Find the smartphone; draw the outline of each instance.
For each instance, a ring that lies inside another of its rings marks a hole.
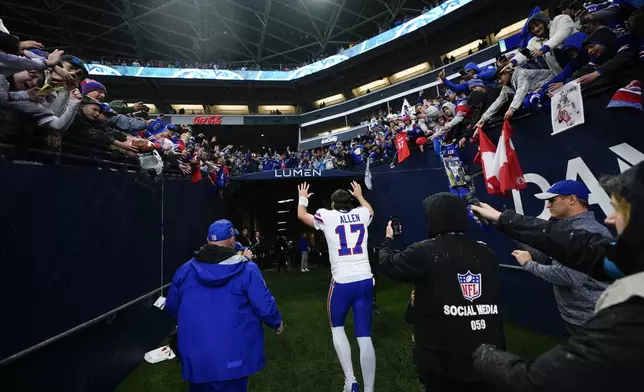
[[[40,93],[46,95],[51,94],[55,89],[51,85],[47,84],[46,84],[37,91]]]
[[[402,234],[402,226],[400,220],[400,218],[396,216],[392,216],[390,217],[391,225],[393,230],[394,236],[398,236]]]
[[[532,55],[530,50],[528,48],[524,48],[519,51],[519,52],[523,55],[529,59],[532,59]]]

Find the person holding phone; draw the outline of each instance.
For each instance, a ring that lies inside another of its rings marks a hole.
[[[517,53],[505,69],[517,67],[533,59],[538,59],[542,57],[546,64],[545,65],[555,76],[563,70],[554,53],[554,50],[560,47],[569,36],[576,32],[575,23],[569,15],[561,14],[556,16],[551,20],[544,12],[538,12],[531,16],[527,23],[529,31],[533,36],[528,43],[525,51]]]
[[[469,220],[467,207],[464,200],[450,193],[437,193],[424,200],[423,207],[429,228],[429,238],[411,245],[400,253],[393,249],[394,225],[390,221],[386,229],[386,236],[379,253],[379,271],[396,280],[413,283],[415,287],[407,320],[413,322],[415,343],[413,356],[420,380],[425,386],[427,391],[491,391],[483,381],[482,375],[474,369],[472,354],[481,344],[488,343],[504,348],[503,322],[499,309],[500,296],[498,258],[488,247],[466,235]]]

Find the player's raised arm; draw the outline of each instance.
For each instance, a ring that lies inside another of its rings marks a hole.
[[[309,197],[313,195],[313,193],[309,193],[309,186],[305,181],[305,183],[298,185],[298,190],[299,198],[297,211],[298,217],[302,222],[311,227],[315,228],[314,216],[308,213],[307,210],[309,200]]]
[[[374,216],[374,211],[370,204],[367,202],[362,193],[362,190],[360,184],[355,181],[351,182],[352,190],[348,192],[350,192],[352,196],[356,198],[359,201],[360,205],[368,210],[372,217]]]

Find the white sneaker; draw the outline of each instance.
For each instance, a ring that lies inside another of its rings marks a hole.
[[[307,272],[311,272],[310,271],[308,268],[304,270]]]
[[[302,272],[306,272],[303,268],[301,271]]]
[[[174,359],[176,356],[169,346],[164,346],[148,352],[144,355],[144,359],[148,362],[153,364],[168,360]]]

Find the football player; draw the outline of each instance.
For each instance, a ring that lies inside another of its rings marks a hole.
[[[369,262],[367,244],[368,236],[367,229],[373,218],[373,209],[363,196],[361,186],[356,182],[352,182],[352,191],[338,189],[331,197],[331,210],[319,209],[313,216],[306,211],[310,196],[308,183],[304,183],[298,186],[299,197],[298,218],[306,224],[324,233],[328,245],[332,276],[328,297],[327,306],[331,327],[334,346],[345,376],[344,392],[360,392],[353,370],[350,345],[344,329],[345,321],[349,309],[353,309],[355,332],[360,349],[360,360],[364,382],[364,392],[373,392],[376,366],[375,352],[371,338],[371,330],[374,282]],[[353,209],[354,197],[361,205]]]

